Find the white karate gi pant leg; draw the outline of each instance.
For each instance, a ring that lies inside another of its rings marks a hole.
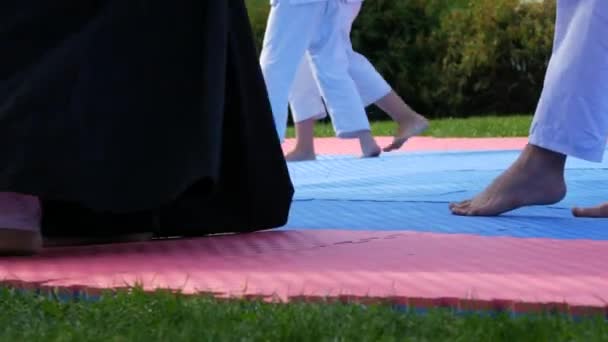
[[[547,71],[543,90],[530,131],[530,143],[537,146],[556,152],[586,160],[598,162],[602,161],[608,136],[608,0],[557,0],[557,15],[553,53]]]
[[[351,2],[344,5],[345,13],[341,22],[345,48],[348,55],[348,71],[356,86],[364,106],[369,106],[390,93],[392,88],[377,71],[368,59],[353,49],[350,37],[353,23],[361,9],[361,2]],[[321,91],[313,76],[309,61],[305,58],[300,64],[289,99],[295,123],[313,118],[318,119],[324,118],[327,114],[322,100]],[[349,129],[361,131],[364,127],[359,128],[343,124],[351,120],[352,114],[342,117],[334,113],[331,118],[336,132],[345,132]]]
[[[291,3],[295,1],[279,0],[273,2],[263,46],[261,64],[280,140],[284,142],[287,120],[288,100],[298,66],[307,52],[312,64],[314,77],[322,88],[322,96],[333,104],[327,107],[331,113],[353,113],[352,115],[360,118],[358,123],[355,119],[348,126],[346,135],[352,132],[350,126],[369,130],[369,125],[356,87],[348,73],[348,56],[341,43],[342,39],[338,24],[343,3],[334,0],[328,1]]]
[[[327,114],[320,90],[317,82],[314,77],[309,58],[305,56],[299,65],[292,88],[289,94],[289,103],[291,110],[293,121],[297,123],[311,119],[319,120],[325,118]]]

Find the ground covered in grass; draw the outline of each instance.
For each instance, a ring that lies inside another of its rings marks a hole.
[[[423,135],[437,137],[526,137],[533,117],[529,115],[490,116],[474,117],[463,119],[438,119],[432,120],[430,129]],[[372,131],[375,136],[388,136],[392,135],[396,125],[391,121],[377,121],[372,123]],[[315,128],[315,135],[318,137],[333,137],[335,134],[329,121],[322,121],[317,124]],[[294,130],[292,126],[288,130],[288,137],[294,137]]]
[[[399,311],[389,306],[364,306],[353,304],[270,304],[252,301],[219,301],[204,297],[187,297],[165,293],[145,294],[140,291],[126,292],[93,301],[61,301],[54,298],[21,293],[4,288],[0,290],[0,340],[19,341],[228,341],[463,341],[608,341],[608,324],[602,319],[586,319],[578,321],[558,316],[510,317],[504,314],[496,317],[473,315],[456,315],[446,311],[418,314]]]

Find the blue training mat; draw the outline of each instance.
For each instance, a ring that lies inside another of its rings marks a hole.
[[[367,230],[405,230],[444,233],[460,233],[499,236],[608,240],[608,219],[574,219],[570,213],[570,207],[598,204],[608,200],[608,163],[591,163],[573,159],[568,162],[566,175],[569,194],[563,201],[553,206],[522,208],[500,217],[488,218],[459,217],[451,215],[447,207],[448,202],[468,199],[482,190],[517,158],[519,151],[493,151],[489,152],[410,153],[389,154],[377,159],[363,159],[348,157],[325,158],[315,162],[290,163],[289,167],[296,190],[289,222],[284,229],[344,229]]]

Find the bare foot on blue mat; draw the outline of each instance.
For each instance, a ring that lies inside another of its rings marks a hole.
[[[360,133],[359,137],[359,141],[362,153],[362,158],[371,158],[378,157],[382,151],[380,147],[377,143],[374,137],[372,136],[371,131],[365,131]]]
[[[307,161],[316,160],[316,155],[314,150],[305,150],[296,148],[290,152],[285,155],[285,157],[286,161],[290,162]]]
[[[398,128],[392,142],[387,146],[383,148],[383,152],[388,152],[400,149],[409,139],[415,136],[419,135],[428,129],[429,125],[429,121],[423,116],[418,114],[414,114],[412,118],[405,118],[402,122],[398,122]]]
[[[574,216],[578,217],[599,218],[608,218],[608,202],[607,202],[595,207],[585,208],[573,208],[572,212]]]
[[[450,204],[450,209],[454,215],[473,216],[495,216],[521,207],[535,205],[547,205],[556,203],[562,200],[566,193],[566,187],[564,179],[565,156],[554,152],[531,145],[528,145],[515,162],[488,187],[481,193],[472,199],[457,203]]]

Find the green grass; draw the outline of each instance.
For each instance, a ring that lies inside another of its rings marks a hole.
[[[0,340],[15,341],[244,341],[606,341],[608,337],[608,326],[603,319],[586,319],[578,321],[558,316],[544,316],[512,318],[505,315],[494,317],[476,315],[460,316],[444,311],[437,311],[425,315],[399,312],[387,306],[363,306],[352,304],[268,304],[252,301],[218,301],[203,297],[186,297],[164,293],[147,295],[135,290],[132,294],[124,293],[93,302],[64,302],[39,296],[19,294],[7,289],[1,289],[0,295]]]
[[[490,116],[474,117],[463,119],[440,119],[432,120],[430,129],[425,134],[426,136],[441,137],[527,137],[532,118],[530,115],[512,115],[510,116]],[[389,121],[372,122],[372,131],[375,136],[391,136],[395,127],[393,122]],[[320,137],[331,137],[335,135],[331,125],[328,121],[324,121],[317,124],[315,128],[315,136]],[[288,137],[294,137],[294,127],[289,127],[288,132]]]

